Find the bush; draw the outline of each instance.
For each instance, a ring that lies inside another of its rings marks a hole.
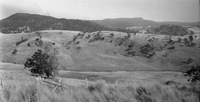
[[[42,50],[39,50],[33,54],[31,58],[28,58],[24,65],[25,67],[26,69],[26,67],[31,68],[31,70],[30,68],[31,73],[42,75],[46,75],[48,77],[52,76],[53,77],[58,73],[56,73],[57,71],[58,63],[57,63],[55,55],[48,55],[47,53],[43,53]]]
[[[41,47],[43,44],[43,42],[41,38],[37,38],[35,41],[35,45]]]
[[[155,55],[154,47],[149,44],[147,44],[145,45],[140,47],[140,53],[145,57],[150,58]]]
[[[27,46],[30,47],[30,43],[27,43]]]
[[[168,49],[171,50],[175,49],[175,46],[169,46]]]
[[[188,37],[191,42],[193,41],[193,36],[191,35]]]
[[[16,46],[20,45],[22,43],[27,41],[29,39],[21,39],[20,41],[16,42]]]
[[[12,53],[14,55],[18,52],[17,48],[16,50],[15,48]]]

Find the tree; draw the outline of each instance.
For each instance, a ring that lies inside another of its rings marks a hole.
[[[57,73],[57,66],[58,68],[57,57],[56,59],[55,54],[49,55],[51,54],[43,53],[42,50],[39,50],[33,54],[31,58],[28,58],[24,65],[25,67],[26,69],[26,67],[30,68],[31,73],[38,74],[41,76],[51,77],[55,77]]]
[[[188,46],[189,44],[189,40],[186,38],[183,39],[185,45]]]
[[[149,43],[145,45],[140,47],[140,53],[145,57],[150,58],[155,55],[154,47],[153,46],[152,47]]]
[[[191,35],[188,37],[190,41],[191,43],[193,40],[193,36]]]
[[[200,81],[200,65],[193,65],[190,69],[185,71],[184,74],[185,76],[189,76],[190,78],[189,77],[188,81],[195,82]]]

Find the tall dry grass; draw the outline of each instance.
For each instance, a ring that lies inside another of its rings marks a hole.
[[[47,84],[40,84],[42,83],[34,84],[26,83],[5,85],[0,87],[0,102],[199,102],[199,96],[198,96],[200,89],[200,85],[198,84],[192,84],[180,85],[176,84],[170,85],[166,85],[158,83],[123,83],[117,84],[119,85],[105,83],[104,81],[97,81],[97,82],[85,84],[86,85],[72,86],[67,86],[60,88],[59,86],[55,91],[51,91],[53,90],[55,86],[51,86]]]

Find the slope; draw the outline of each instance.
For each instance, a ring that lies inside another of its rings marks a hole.
[[[193,36],[197,36],[193,42],[197,45],[193,47],[188,47],[182,43],[175,42],[178,38],[184,39],[188,36],[174,36],[171,38],[175,43],[173,45],[169,44],[167,38],[170,36],[164,35],[160,35],[148,34],[144,35],[140,34],[131,34],[127,40],[127,33],[118,32],[112,31],[103,31],[99,32],[85,33],[77,31],[71,31],[53,30],[55,31],[47,30],[43,31],[30,33],[10,34],[1,34],[1,50],[0,54],[2,63],[9,63],[24,64],[27,58],[31,56],[33,53],[39,49],[52,49],[56,48],[58,52],[59,52],[57,56],[59,64],[59,69],[64,70],[87,71],[139,71],[146,70],[150,71],[173,70],[179,71],[188,67],[194,64],[200,63],[200,56],[196,56],[200,54],[200,45],[199,41],[200,35],[196,34]],[[188,64],[181,62],[186,62],[190,58],[194,61]],[[141,48],[144,48],[149,51],[146,52],[141,52]],[[17,42],[21,42],[17,45],[16,44]],[[154,41],[151,39],[158,39]],[[40,40],[42,43],[40,46]]]

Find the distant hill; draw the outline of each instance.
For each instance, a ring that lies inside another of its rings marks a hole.
[[[0,31],[3,33],[14,33],[29,32],[43,30],[66,30],[83,31],[93,31],[106,30],[107,28],[103,26],[97,24],[87,20],[68,19],[63,19],[65,18],[60,19],[49,16],[40,15],[34,14],[21,13],[17,13],[13,15],[0,21]]]
[[[172,24],[179,25],[183,26],[194,25],[198,27],[200,22],[157,22],[150,20],[146,20],[140,17],[136,18],[118,18],[114,19],[94,20],[85,20],[71,19],[57,18],[49,16],[40,15],[36,14],[18,13],[16,13],[4,19],[0,20],[0,32],[5,33],[15,33],[28,32],[44,30],[70,30],[77,31],[90,32],[104,30],[108,30],[124,32],[131,33],[136,33],[137,31],[137,29],[127,29],[125,28],[137,27],[145,27],[149,26],[153,27],[158,26],[165,24]]]
[[[200,22],[158,22],[150,20],[146,20],[140,17],[136,18],[117,18],[111,19],[97,20],[93,20],[92,22],[105,26],[113,28],[124,28],[138,26],[159,26],[165,24],[172,24],[184,26],[192,25],[199,26]]]
[[[145,20],[142,18],[118,18],[114,19],[111,19],[97,20],[92,21],[98,24],[107,26],[113,28],[124,28],[134,26],[143,26],[156,25],[156,22],[154,21],[149,20]]]

